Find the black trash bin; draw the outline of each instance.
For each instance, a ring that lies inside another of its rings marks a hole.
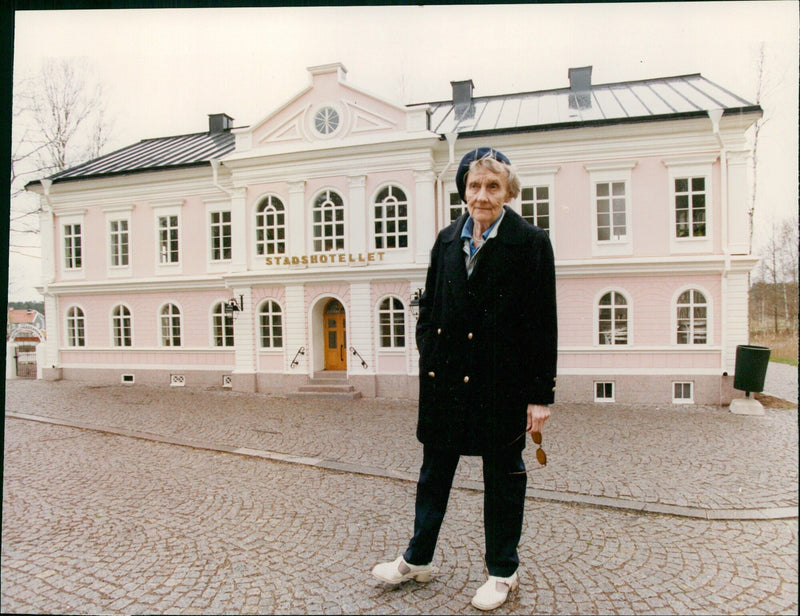
[[[746,392],[747,397],[752,392],[763,392],[764,385],[770,354],[770,349],[766,347],[749,345],[737,345],[736,350],[734,388]]]

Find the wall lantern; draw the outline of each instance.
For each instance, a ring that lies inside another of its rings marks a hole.
[[[410,309],[412,315],[415,319],[419,317],[420,307],[420,299],[424,289],[418,288],[412,294],[410,302]]]
[[[225,303],[224,308],[225,313],[230,314],[235,318],[242,311],[244,306],[243,301],[243,294],[240,294],[238,302],[235,297],[230,299]]]

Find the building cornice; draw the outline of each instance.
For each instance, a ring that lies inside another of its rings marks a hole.
[[[720,274],[726,271],[733,273],[749,273],[758,262],[758,258],[753,256],[732,256],[727,263],[725,255],[711,255],[702,257],[694,256],[672,256],[668,257],[591,259],[571,260],[556,260],[557,278],[583,278],[613,276],[665,276],[691,274]]]
[[[427,264],[393,264],[389,263],[364,267],[342,266],[310,267],[290,267],[283,269],[238,272],[187,277],[181,276],[117,280],[58,282],[48,284],[48,292],[57,295],[104,294],[115,293],[162,293],[166,292],[216,290],[245,286],[315,284],[342,282],[388,281],[402,279],[423,280],[427,269]],[[676,257],[567,260],[556,260],[557,279],[620,276],[667,276],[693,274],[723,274],[726,270],[726,258],[720,254],[706,257]],[[728,273],[749,273],[758,262],[758,258],[749,256],[735,256],[730,258]],[[42,293],[43,287],[36,287]]]

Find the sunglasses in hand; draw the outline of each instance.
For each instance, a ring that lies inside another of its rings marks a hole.
[[[542,434],[538,431],[530,432],[533,443],[537,445],[536,458],[540,466],[533,470],[538,470],[546,466],[547,462],[547,456],[541,445],[542,443]],[[526,433],[524,432],[508,444],[510,445],[519,440]],[[523,471],[519,473],[515,472],[511,474],[520,474],[529,471]]]

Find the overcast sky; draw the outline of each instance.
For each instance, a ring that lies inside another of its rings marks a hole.
[[[761,103],[768,117],[759,148],[758,229],[763,229],[771,219],[790,216],[797,211],[797,164],[798,4],[793,2],[453,6],[37,11],[15,13],[14,80],[33,74],[47,58],[84,58],[90,63],[105,86],[108,111],[114,120],[112,150],[147,138],[205,131],[208,113],[224,112],[235,118],[235,126],[254,124],[310,84],[306,67],[342,61],[350,84],[401,104],[450,99],[450,80],[473,79],[477,96],[566,87],[568,68],[592,64],[594,84],[698,73],[752,102],[756,100],[756,62],[763,42],[769,91]],[[10,296],[17,300],[36,296],[35,291],[19,282],[22,268],[39,269],[30,258],[21,264],[12,259]]]

